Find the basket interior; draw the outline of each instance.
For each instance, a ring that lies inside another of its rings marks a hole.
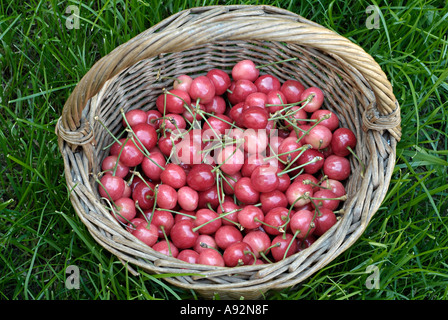
[[[164,88],[170,89],[173,80],[169,78],[184,74],[194,75],[205,74],[210,68],[220,68],[230,72],[233,65],[238,61],[244,59],[251,59],[257,64],[261,65],[292,58],[298,59],[260,68],[260,74],[270,73],[276,75],[282,82],[293,77],[307,86],[319,86],[324,92],[324,108],[333,111],[338,115],[341,125],[351,129],[357,137],[358,141],[355,151],[360,161],[350,156],[352,174],[345,185],[349,200],[343,205],[347,213],[332,234],[322,236],[329,242],[339,246],[347,239],[353,237],[353,232],[361,227],[361,217],[363,212],[368,211],[367,215],[372,215],[369,198],[375,197],[376,185],[380,179],[376,171],[384,171],[390,147],[390,138],[387,132],[366,132],[362,130],[362,116],[365,109],[375,103],[375,98],[367,82],[357,71],[341,59],[313,49],[287,43],[252,41],[222,41],[202,45],[181,52],[167,53],[141,61],[125,70],[107,83],[94,102],[90,100],[84,111],[87,118],[92,119],[97,115],[103,124],[92,120],[96,144],[94,155],[93,174],[90,179],[90,188],[98,198],[97,185],[93,177],[101,170],[100,165],[102,161],[108,154],[108,146],[114,141],[104,126],[116,136],[122,129],[120,109],[126,111],[139,108],[145,110],[155,108],[155,100]],[[283,270],[288,268],[287,264],[295,260],[302,260],[303,264],[296,262],[294,269],[311,270],[313,265],[324,264],[334,258],[336,250],[329,244],[318,248],[307,255],[307,263],[303,252],[298,253],[283,264]],[[264,266],[258,266],[246,274],[241,279],[253,279],[256,272],[263,271]],[[200,280],[194,278],[183,277],[179,280],[183,286]],[[147,249],[134,249],[135,261],[141,260],[143,265],[147,259],[136,251]],[[200,279],[211,284],[236,280],[210,279]],[[380,159],[374,169],[370,171],[372,155]],[[277,277],[272,271],[267,272],[273,280]],[[360,190],[365,190],[362,197],[358,196]],[[366,171],[369,177],[362,176]],[[291,283],[286,281],[285,286]],[[180,262],[177,267],[182,266]]]

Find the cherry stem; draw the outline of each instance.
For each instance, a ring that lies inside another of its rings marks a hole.
[[[262,68],[268,66],[279,64],[285,62],[297,60],[297,59],[295,56],[294,58],[290,58],[274,62],[262,65],[259,65],[254,68],[258,68],[256,69]]]

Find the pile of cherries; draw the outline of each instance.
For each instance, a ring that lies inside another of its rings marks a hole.
[[[336,114],[323,108],[324,94],[319,87],[306,87],[300,82],[292,78],[283,82],[271,74],[260,74],[260,67],[250,60],[240,60],[229,73],[219,69],[213,69],[202,75],[180,75],[173,80],[172,86],[159,95],[152,110],[136,109],[121,113],[123,117],[123,130],[110,147],[109,154],[102,162],[102,171],[97,178],[99,194],[109,206],[112,216],[137,238],[155,250],[190,263],[230,267],[263,263],[274,263],[308,247],[335,224],[342,213],[342,203],[347,197],[344,184],[351,172],[348,158],[353,152],[356,142],[355,134],[347,128],[342,128]]]

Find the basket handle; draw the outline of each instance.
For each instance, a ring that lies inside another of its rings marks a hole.
[[[216,6],[187,9],[171,16],[118,47],[98,61],[85,75],[74,89],[65,104],[56,129],[67,143],[80,146],[80,139],[85,146],[89,127],[83,117],[82,113],[89,99],[98,93],[107,80],[112,78],[126,68],[144,59],[166,52],[175,52],[213,41],[232,40],[247,40],[248,34],[251,40],[290,42],[318,49],[343,59],[360,72],[371,86],[377,101],[377,106],[373,105],[364,112],[363,117],[364,129],[387,130],[399,141],[401,137],[400,118],[400,109],[393,92],[392,87],[385,74],[375,60],[360,47],[344,37],[319,25],[289,11],[270,6],[256,6],[237,5],[233,6]]]

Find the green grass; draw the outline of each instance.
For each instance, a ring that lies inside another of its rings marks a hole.
[[[145,274],[141,277],[133,277],[120,262],[96,243],[76,215],[70,203],[63,173],[63,164],[57,145],[55,126],[65,101],[76,84],[97,60],[118,46],[169,15],[189,7],[207,4],[231,4],[244,2],[176,0],[167,5],[155,0],[65,1],[18,1],[0,0],[0,55],[1,77],[0,102],[0,287],[0,299],[14,300],[113,299],[119,300],[148,299],[197,299],[195,293],[167,285],[162,278]],[[279,1],[245,1],[246,4],[272,4],[295,12],[341,34],[361,46],[376,59],[388,76],[401,106],[403,137],[397,148],[397,162],[386,198],[361,238],[339,257],[299,286],[270,294],[265,298],[275,300],[316,299],[326,300],[349,299],[444,300],[448,298],[448,62],[448,6],[446,1],[415,0],[407,1]],[[66,290],[66,268],[69,264],[79,266],[81,277],[80,289]],[[380,9],[379,29],[366,29],[366,7],[376,3]],[[80,29],[67,29],[66,24],[68,4],[80,7]],[[369,280],[368,266],[377,266],[380,278],[379,290],[365,286]]]

